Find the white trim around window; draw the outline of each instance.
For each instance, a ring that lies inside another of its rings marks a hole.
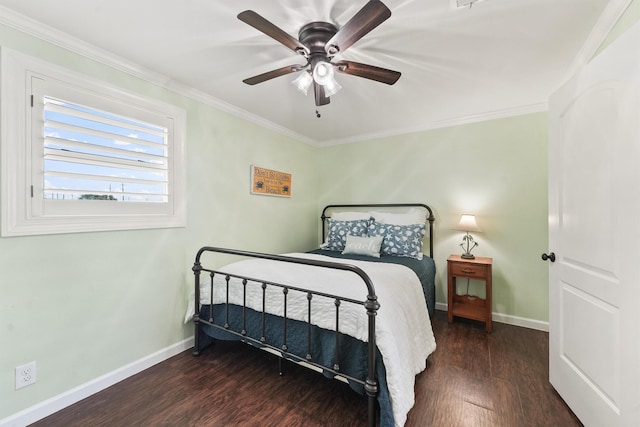
[[[0,85],[1,229],[3,237],[14,236],[116,230],[180,227],[186,226],[185,111],[181,108],[142,96],[18,52],[2,47]]]

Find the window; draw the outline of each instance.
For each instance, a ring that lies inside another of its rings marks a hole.
[[[186,117],[185,112],[177,107],[136,95],[13,51],[2,49],[2,146],[2,236],[148,228],[185,226],[184,131]]]
[[[100,200],[167,203],[168,199],[167,137],[168,129],[95,110],[59,99],[44,96],[44,186],[43,191],[44,199],[69,200]],[[34,148],[42,152],[42,140],[35,137]],[[40,109],[33,107],[34,112]]]

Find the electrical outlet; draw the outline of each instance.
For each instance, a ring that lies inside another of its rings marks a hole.
[[[26,364],[19,366],[15,368],[16,379],[15,380],[15,386],[16,390],[35,383],[36,381],[36,363],[37,362],[33,361]]]

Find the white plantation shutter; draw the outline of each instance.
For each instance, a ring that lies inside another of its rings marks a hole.
[[[111,201],[167,203],[169,195],[167,128],[149,124],[44,96],[44,172],[43,195],[44,199],[73,200],[107,200]]]

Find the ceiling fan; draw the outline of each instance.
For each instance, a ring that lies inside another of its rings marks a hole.
[[[248,10],[238,13],[238,19],[271,37],[307,60],[306,64],[295,64],[283,67],[245,79],[244,83],[254,85],[274,78],[293,73],[302,72],[292,83],[305,94],[313,83],[316,107],[329,104],[331,95],[335,94],[340,88],[334,77],[334,70],[340,72],[392,85],[402,76],[400,72],[365,64],[344,60],[331,62],[337,53],[343,53],[352,45],[391,16],[391,11],[379,0],[370,0],[343,26],[339,29],[332,23],[319,21],[308,23],[299,30],[298,39],[296,39],[254,11]]]

